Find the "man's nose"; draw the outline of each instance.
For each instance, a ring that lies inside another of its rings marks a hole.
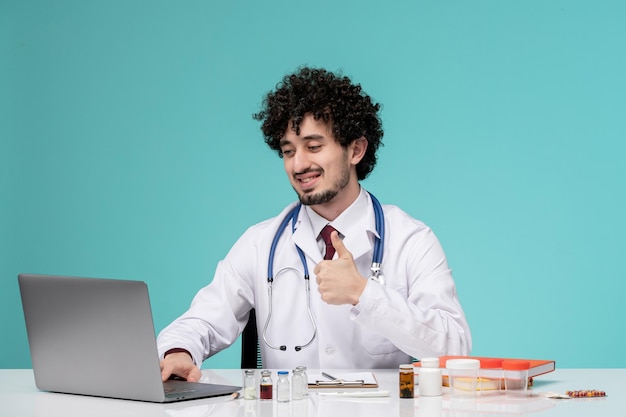
[[[293,166],[294,172],[298,172],[297,173],[306,171],[311,165],[310,161],[308,157],[305,152],[299,151],[301,152],[296,152],[293,158]]]

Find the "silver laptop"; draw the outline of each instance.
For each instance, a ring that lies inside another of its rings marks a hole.
[[[18,277],[36,385],[39,390],[155,402],[170,402],[234,394],[242,388],[237,386],[188,382],[173,380],[162,382],[148,291],[146,283],[138,281],[21,274]]]

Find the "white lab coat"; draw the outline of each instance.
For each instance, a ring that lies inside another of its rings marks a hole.
[[[270,306],[268,293],[267,268],[270,246],[280,222],[296,203],[284,209],[280,215],[251,227],[244,233],[217,267],[213,281],[197,293],[188,311],[163,330],[157,339],[160,355],[172,348],[183,348],[189,351],[198,365],[206,358],[231,345],[244,329],[251,306],[256,309],[258,331],[264,367],[290,369],[301,364],[313,369],[354,368],[394,368],[415,358],[449,355],[468,355],[471,349],[471,336],[443,250],[431,229],[393,205],[383,205],[385,221],[385,237],[382,270],[386,280],[385,286],[369,279],[358,305],[329,305],[321,300],[313,270],[323,258],[306,209],[300,210],[296,229],[292,234],[290,225],[280,238],[275,254],[272,314],[266,333],[267,341],[274,346],[287,345],[286,351],[271,349],[263,340],[263,332]],[[352,254],[363,277],[369,277],[376,229],[373,210],[369,194],[362,190],[354,208],[343,213],[344,226],[341,230],[345,246]],[[317,326],[317,334],[312,344],[298,352],[293,347],[307,343],[313,335],[314,330],[309,318],[302,264],[294,245],[299,246],[306,256],[310,277],[310,296],[311,310]]]

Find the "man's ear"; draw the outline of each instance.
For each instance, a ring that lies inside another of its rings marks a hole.
[[[367,139],[363,136],[356,139],[351,143],[349,148],[351,159],[352,165],[357,165],[365,155],[367,149],[368,143]]]

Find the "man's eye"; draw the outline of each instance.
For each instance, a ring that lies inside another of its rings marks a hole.
[[[292,150],[281,150],[281,153],[283,157],[288,157],[292,155],[294,151]]]
[[[321,148],[321,146],[319,145],[312,145],[314,146],[309,146],[308,149],[313,152],[316,152],[320,150]]]

